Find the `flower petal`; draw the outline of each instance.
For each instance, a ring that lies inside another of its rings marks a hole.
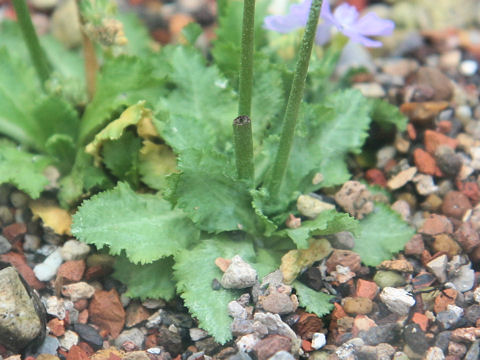
[[[334,10],[333,16],[338,24],[342,27],[346,27],[350,26],[356,22],[358,18],[358,12],[354,6],[350,5],[347,3],[343,3]]]
[[[307,22],[308,18],[309,11],[311,3],[311,0],[305,0],[299,4],[294,4],[290,6],[289,11],[286,15],[274,15],[265,17],[264,22],[264,28],[282,33],[287,33],[297,29],[305,26]]]
[[[316,33],[315,42],[316,44],[321,46],[322,45],[326,44],[330,39],[331,35],[331,25],[327,23],[323,23],[323,24],[318,25]]]
[[[349,37],[352,41],[360,43],[365,46],[368,47],[380,47],[382,46],[382,42],[375,40],[373,40],[355,31],[349,30],[350,29],[343,31],[344,34]]]
[[[372,36],[386,36],[390,35],[393,31],[395,27],[395,23],[391,20],[379,18],[375,13],[371,12],[361,18],[354,24],[353,28],[359,33],[363,35]]]
[[[321,10],[320,17],[324,19],[324,20],[332,25],[336,25],[336,20],[333,16],[331,10],[330,5],[328,0],[323,0]]]

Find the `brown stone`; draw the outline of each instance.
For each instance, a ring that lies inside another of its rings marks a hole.
[[[379,289],[377,284],[375,282],[361,279],[358,279],[356,286],[355,293],[355,297],[360,297],[367,298],[371,300],[373,300],[377,294]]]
[[[406,255],[412,255],[421,256],[424,250],[425,250],[424,243],[422,236],[419,234],[415,234],[409,241],[405,246],[404,250]]]
[[[350,270],[354,272],[359,271],[361,267],[361,260],[360,256],[356,253],[352,251],[348,250],[341,250],[335,249],[326,262],[327,270],[330,274],[331,273],[336,270],[336,266],[339,265],[346,267],[349,267]]]
[[[414,323],[418,324],[420,327],[424,332],[427,331],[428,326],[428,322],[429,322],[428,318],[425,314],[417,312],[415,312],[412,317],[411,321]]]
[[[115,289],[108,291],[104,291],[102,290],[96,291],[90,303],[89,307],[90,321],[94,324],[99,326],[101,330],[105,330],[114,337],[117,337],[122,330],[125,322],[125,313],[118,294]]]
[[[126,327],[132,327],[139,324],[148,319],[148,317],[152,314],[146,308],[139,303],[135,302],[133,302],[127,307],[126,314]]]
[[[464,182],[464,183],[459,181],[458,183],[457,181],[457,186],[462,193],[467,196],[474,206],[480,201],[480,189],[477,183],[475,182]]]
[[[378,326],[377,325],[374,320],[365,315],[357,315],[354,320],[352,330],[354,336],[357,336],[360,331],[368,331],[370,328]]]
[[[389,270],[401,272],[406,273],[413,273],[414,269],[412,264],[406,260],[404,259],[400,259],[396,260],[386,260],[381,263],[378,267],[378,269],[385,270]]]
[[[356,315],[364,315],[368,314],[372,311],[373,307],[373,301],[368,298],[358,297],[352,298],[354,297],[346,297],[343,303],[343,307],[346,313]]]
[[[15,267],[25,280],[30,286],[37,290],[43,289],[45,286],[45,284],[37,279],[33,271],[26,262],[25,256],[14,252],[10,252],[5,254],[0,255],[0,261],[8,263]]]
[[[62,276],[66,280],[73,282],[81,281],[86,267],[84,260],[73,260],[71,261],[67,261],[61,265],[57,272],[57,276]]]
[[[89,360],[89,356],[88,356],[87,352],[80,347],[76,345],[73,345],[70,349],[67,355],[66,360]]]
[[[365,176],[365,178],[370,185],[377,185],[382,187],[386,187],[387,183],[386,177],[385,176],[383,172],[379,169],[374,168],[366,171]]]
[[[26,224],[24,223],[13,223],[3,228],[2,233],[5,238],[12,244],[19,240],[26,234],[27,230]]]
[[[409,78],[409,83],[414,84],[421,87],[427,87],[433,89],[433,94],[432,99],[436,101],[448,101],[452,98],[454,91],[453,85],[451,83],[450,79],[445,75],[437,68],[433,67],[420,67],[413,77]]]
[[[299,319],[295,325],[295,329],[297,334],[303,339],[308,339],[308,340],[312,339],[313,334],[322,330],[324,327],[323,320],[316,315],[311,313],[303,312],[300,315]]]
[[[477,231],[472,226],[471,222],[466,222],[461,224],[459,228],[455,231],[454,236],[456,240],[467,253],[471,252],[474,248],[480,245],[480,237]]]
[[[438,114],[449,106],[449,103],[444,101],[432,101],[428,102],[411,102],[403,103],[400,107],[400,111],[404,114],[415,124],[424,127],[432,124],[434,119]],[[409,128],[409,136],[413,141],[416,137],[416,133],[413,127],[413,132]]]
[[[50,333],[57,337],[64,335],[65,331],[65,325],[64,321],[57,318],[54,318],[48,322],[47,325],[50,330]]]
[[[225,272],[232,262],[232,260],[219,257],[215,259],[215,265],[223,272]]]
[[[419,230],[420,233],[431,235],[436,235],[442,233],[453,233],[453,226],[450,220],[446,216],[434,214],[432,214],[424,221],[423,226]]]
[[[439,146],[444,145],[454,149],[458,146],[458,141],[447,136],[441,133],[431,130],[426,130],[424,136],[424,142],[426,151],[433,155],[434,155],[436,151]]]
[[[466,342],[474,342],[478,336],[479,338],[480,336],[480,328],[470,327],[466,328],[461,328],[453,330],[451,334],[451,340],[455,341]]]
[[[431,194],[427,196],[427,198],[421,204],[421,208],[426,211],[431,212],[439,212],[441,208],[443,201],[437,194]]]
[[[456,290],[452,289],[445,289],[435,298],[434,305],[434,311],[438,314],[439,312],[446,311],[449,304],[450,305],[454,305],[457,297],[458,293]]]
[[[452,237],[447,234],[437,234],[434,238],[432,245],[432,249],[436,252],[441,252],[446,253],[449,259],[461,252],[461,249],[459,245],[456,241],[452,239]]]
[[[413,155],[414,163],[418,170],[418,172],[434,176],[441,176],[442,174],[440,170],[437,166],[436,161],[433,156],[424,150],[419,148],[414,150]]]
[[[88,301],[85,297],[84,299],[80,299],[74,302],[74,306],[76,310],[81,311],[87,308],[88,306]]]
[[[450,191],[445,195],[444,200],[442,206],[442,213],[447,216],[461,220],[466,211],[472,208],[472,206],[467,196],[466,196],[460,192],[456,191]]]
[[[270,335],[259,341],[255,346],[254,351],[258,360],[266,360],[278,352],[283,350],[289,352],[291,349],[291,339],[285,336],[277,335]]]

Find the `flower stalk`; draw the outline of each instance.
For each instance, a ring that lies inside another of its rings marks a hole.
[[[284,116],[282,132],[274,164],[268,181],[266,187],[272,199],[277,197],[284,179],[293,142],[300,106],[302,101],[307,73],[319,18],[322,0],[313,0],[310,9],[305,31],[300,49],[299,55]]]
[[[30,56],[38,77],[43,87],[50,76],[52,69],[44,51],[40,44],[38,37],[34,28],[28,8],[25,0],[14,0],[12,1],[17,17],[18,23],[20,27],[24,41],[28,49]]]
[[[253,64],[254,42],[254,28],[255,6],[255,0],[244,0],[241,46],[241,52],[239,82],[239,101],[238,116],[234,121],[233,126],[236,162],[238,177],[249,181],[253,184],[254,176],[253,151],[252,130],[250,117],[251,113],[251,108],[253,81]]]

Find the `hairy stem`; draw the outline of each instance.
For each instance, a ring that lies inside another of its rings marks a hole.
[[[253,158],[253,150],[251,121],[248,116],[239,116],[233,121],[234,138],[236,162],[238,177],[249,181],[253,184],[254,173]]]
[[[96,79],[98,68],[98,63],[95,51],[94,45],[90,38],[82,30],[83,52],[84,52],[85,68],[86,83],[87,89],[88,99],[92,100],[95,94],[96,88]]]
[[[281,187],[287,168],[290,153],[294,137],[296,125],[300,107],[302,101],[307,73],[314,40],[321,8],[322,0],[313,0],[310,10],[308,20],[302,42],[287,104],[283,121],[283,126],[279,146],[270,176],[266,186],[271,198],[277,197]]]
[[[34,28],[28,8],[25,0],[13,0],[13,5],[15,9],[19,26],[20,26],[24,41],[28,49],[31,59],[43,88],[43,86],[50,76],[52,69],[44,51],[40,44],[38,37]]]
[[[253,82],[253,64],[254,42],[254,27],[255,5],[255,0],[244,0],[243,20],[241,44],[241,57],[239,81],[239,104],[238,113],[239,117],[235,119],[233,127],[234,131],[235,151],[237,170],[239,178],[248,180],[253,183],[254,177],[253,152],[252,130],[250,117],[251,113],[251,106]]]

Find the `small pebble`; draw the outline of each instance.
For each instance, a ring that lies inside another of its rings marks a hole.
[[[438,347],[430,347],[427,351],[425,355],[424,360],[444,360],[445,358],[444,352]]]
[[[35,266],[33,270],[37,278],[41,281],[48,281],[54,278],[57,273],[58,269],[63,261],[62,257],[58,249],[51,254],[41,263]]]
[[[85,282],[78,282],[76,283],[70,284],[63,286],[62,290],[62,294],[67,297],[69,297],[73,302],[77,301],[81,299],[90,299],[94,295],[95,291],[94,287]]]
[[[90,251],[90,247],[86,244],[73,239],[65,242],[60,251],[61,251],[62,258],[66,261],[73,260],[80,260],[85,259]]]
[[[317,350],[321,348],[326,345],[326,339],[325,334],[321,333],[314,333],[312,337],[312,342],[311,344],[313,349]]]
[[[192,341],[197,341],[205,338],[209,335],[208,334],[205,330],[198,328],[190,328],[189,330],[189,334]]]
[[[11,243],[3,236],[0,235],[0,254],[4,254],[8,252],[9,252],[12,247]]]
[[[59,341],[61,347],[69,351],[71,347],[78,344],[79,340],[79,337],[77,333],[73,331],[69,330],[67,330],[63,336],[61,336]]]
[[[476,61],[472,60],[465,60],[460,63],[460,73],[465,76],[472,76],[477,72],[478,68],[478,64]]]
[[[122,344],[129,342],[133,343],[136,347],[136,348],[141,349],[143,346],[144,341],[145,337],[141,330],[137,328],[133,328],[131,329],[125,330],[119,334],[117,338],[115,339],[114,343],[117,348],[122,348]]]
[[[300,213],[301,214],[311,219],[315,219],[320,213],[327,210],[331,210],[335,208],[335,205],[322,201],[312,196],[308,195],[300,195],[297,200],[297,208]]]
[[[415,300],[406,290],[399,288],[387,287],[382,290],[379,296],[381,300],[387,307],[391,311],[401,316],[409,314],[410,308],[415,304]]]
[[[223,287],[227,289],[240,289],[247,288],[252,286],[256,283],[257,279],[257,273],[255,269],[254,269],[239,256],[237,255],[232,258],[232,262],[223,275],[220,282]]]
[[[434,274],[441,283],[445,282],[447,278],[447,274],[446,270],[448,261],[447,255],[441,255],[432,260],[426,264],[427,269],[433,274]]]
[[[406,281],[404,277],[399,273],[395,271],[386,271],[380,270],[378,271],[377,271],[373,279],[376,284],[381,288],[394,287],[399,287],[405,285]]]

